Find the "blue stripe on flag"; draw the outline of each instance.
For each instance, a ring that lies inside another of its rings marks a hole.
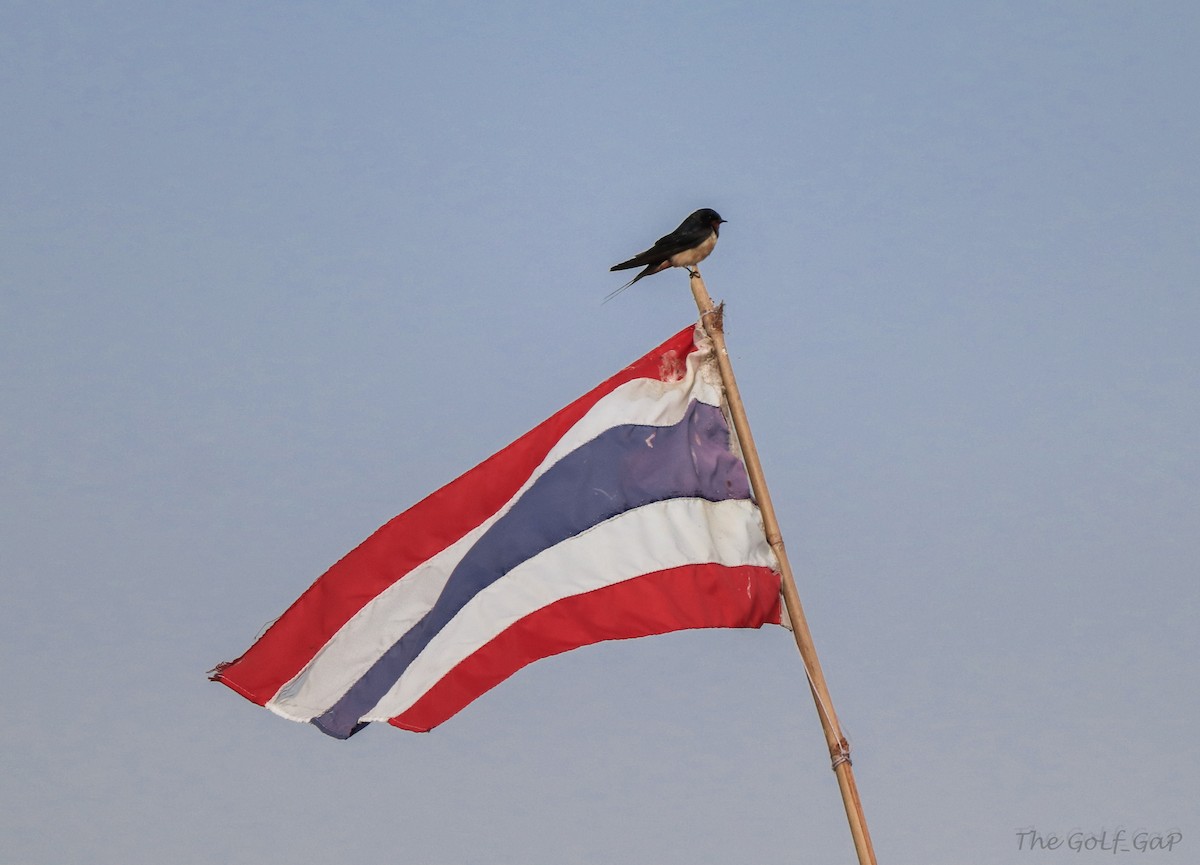
[[[529,558],[612,517],[644,505],[673,498],[692,497],[714,501],[751,498],[745,467],[731,451],[729,431],[720,408],[693,400],[683,418],[673,426],[623,425],[608,429],[549,468],[477,542],[456,566],[434,607],[407,632],[328,710],[311,722],[332,737],[347,738],[362,727],[358,720],[376,705],[429,643],[477,594]]]

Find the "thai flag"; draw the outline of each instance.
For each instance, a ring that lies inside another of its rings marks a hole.
[[[312,723],[328,735],[345,739],[373,720],[405,729],[426,732],[532,661],[597,642],[708,627],[755,628],[780,621],[779,578],[734,436],[730,432],[712,346],[699,328],[688,327],[498,453],[384,525],[315,582],[239,659],[218,666],[213,678],[285,718]]]

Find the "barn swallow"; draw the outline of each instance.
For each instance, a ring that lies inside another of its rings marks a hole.
[[[684,267],[693,274],[692,266],[703,260],[712,252],[718,238],[720,224],[725,222],[714,209],[704,208],[693,212],[672,232],[659,239],[651,248],[622,263],[613,266],[610,271],[624,270],[645,265],[644,269],[628,283],[612,292],[605,298],[606,302],[642,278],[671,267]]]

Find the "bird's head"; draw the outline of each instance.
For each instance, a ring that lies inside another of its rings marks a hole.
[[[719,232],[719,225],[726,222],[715,210],[709,208],[704,208],[696,212],[695,216],[702,224],[710,226],[714,232]]]

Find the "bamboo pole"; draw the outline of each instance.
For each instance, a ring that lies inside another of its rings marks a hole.
[[[779,562],[782,593],[795,641],[805,667],[811,691],[826,739],[860,865],[876,865],[876,859],[868,831],[852,769],[849,745],[840,728],[805,617],[774,509],[725,343],[723,327],[723,306],[715,307],[698,270],[692,268],[690,281],[703,328],[712,340],[733,423],[741,448],[754,495],[761,512],[767,539]]]

